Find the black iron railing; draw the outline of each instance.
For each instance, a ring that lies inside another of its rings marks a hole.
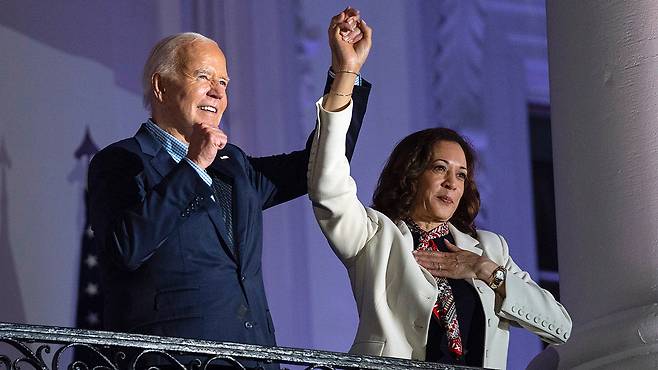
[[[180,370],[204,370],[218,364],[229,365],[239,369],[245,369],[240,361],[258,361],[266,363],[280,363],[283,370],[289,365],[309,369],[431,369],[458,370],[469,368],[383,357],[352,355],[344,353],[314,350],[279,347],[268,347],[255,345],[176,338],[46,326],[0,323],[0,370],[16,370],[20,369],[55,370],[63,369],[78,370],[106,370],[141,369],[151,367],[146,358],[158,358],[157,367]]]

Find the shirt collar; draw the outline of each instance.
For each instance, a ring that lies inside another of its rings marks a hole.
[[[147,130],[165,149],[172,157],[176,162],[178,162],[187,155],[188,145],[182,142],[172,135],[161,128],[154,122],[150,118],[145,124]]]

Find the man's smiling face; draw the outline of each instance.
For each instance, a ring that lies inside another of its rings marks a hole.
[[[162,86],[162,102],[167,122],[165,125],[176,130],[185,137],[190,136],[194,123],[203,123],[218,127],[223,113],[227,106],[227,94],[226,90],[229,78],[227,72],[226,59],[216,43],[202,40],[193,42],[181,48],[178,53],[179,66],[172,76],[161,76]]]

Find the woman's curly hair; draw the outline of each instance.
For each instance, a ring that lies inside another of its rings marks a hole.
[[[479,211],[480,199],[475,180],[476,153],[466,139],[453,130],[446,128],[430,128],[410,134],[397,144],[390,156],[381,174],[373,196],[373,202],[372,207],[386,215],[392,220],[396,221],[410,216],[417,190],[418,180],[430,164],[435,143],[442,141],[454,142],[460,145],[464,152],[467,164],[468,173],[464,188],[464,193],[450,222],[459,230],[477,238],[474,220]]]

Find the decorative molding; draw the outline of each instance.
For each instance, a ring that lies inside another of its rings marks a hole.
[[[429,107],[425,121],[455,129],[470,139],[477,152],[485,154],[488,147],[488,137],[484,129],[483,104],[484,81],[483,80],[484,46],[486,22],[482,0],[472,1],[445,0],[423,4],[433,9],[424,9],[422,14],[425,18],[424,27],[421,31],[427,41],[428,47],[425,58],[429,61],[427,67],[429,74],[427,89],[429,98]],[[486,199],[490,191],[484,162],[479,162],[477,179],[481,198]],[[487,208],[483,207],[480,211],[477,222],[478,226],[486,225],[488,216]]]

